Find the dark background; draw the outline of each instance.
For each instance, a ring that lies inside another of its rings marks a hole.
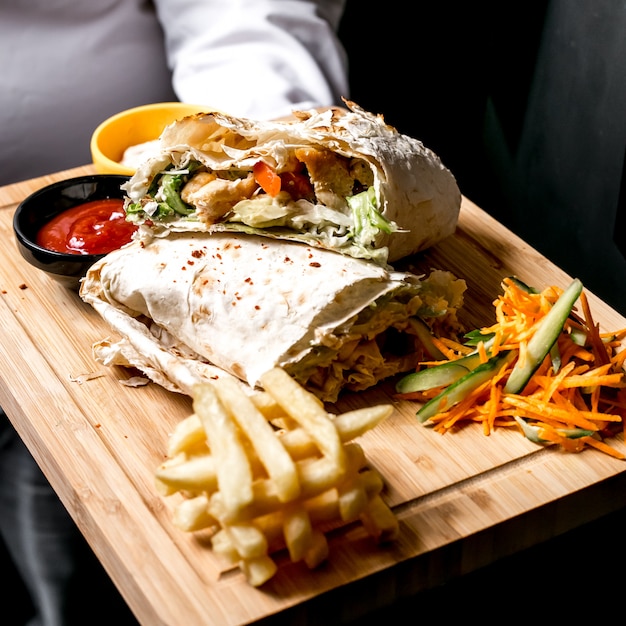
[[[433,149],[457,178],[462,193],[574,277],[626,316],[626,3],[622,0],[560,0],[525,2],[380,2],[375,11],[366,10],[363,2],[349,0],[340,33],[350,57],[351,99],[364,108],[384,115],[385,121]],[[477,617],[489,624],[508,620],[513,614],[522,619],[545,618],[580,619],[586,607],[594,606],[601,616],[617,616],[626,578],[623,572],[609,573],[626,562],[626,547],[619,536],[626,525],[626,510],[622,510],[439,587],[410,598],[376,616],[382,620],[415,623],[428,613],[437,616]]]
[[[349,53],[352,100],[370,111],[384,114],[385,121],[433,149],[457,178],[462,193],[505,225],[615,308],[626,315],[626,220],[624,170],[626,138],[626,4],[625,0],[560,0],[525,2],[386,2],[373,11],[365,11],[365,3],[349,0],[339,33]]]

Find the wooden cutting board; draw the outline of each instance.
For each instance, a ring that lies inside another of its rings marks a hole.
[[[110,333],[97,314],[74,293],[28,265],[18,254],[12,233],[12,216],[17,203],[32,191],[55,180],[93,172],[90,166],[0,188],[0,316],[3,326],[0,338],[0,403],[142,624],[224,625],[249,623],[270,616],[287,621],[305,613],[312,624],[318,614],[331,624],[390,603],[402,595],[428,588],[626,505],[626,463],[591,450],[576,455],[536,446],[512,430],[483,435],[479,427],[441,435],[415,420],[416,404],[394,400],[390,383],[358,395],[348,394],[339,404],[340,409],[384,402],[394,403],[394,415],[359,440],[370,463],[382,474],[387,485],[383,496],[401,521],[400,538],[390,546],[377,546],[350,527],[334,530],[330,537],[330,559],[314,572],[279,556],[280,572],[262,589],[251,588],[237,569],[229,569],[201,542],[171,525],[171,503],[156,494],[153,471],[164,458],[168,436],[175,424],[191,412],[190,400],[152,385],[133,389],[120,383],[131,374],[119,368],[106,368],[93,361],[90,346]],[[493,303],[503,277],[514,274],[533,286],[567,285],[571,278],[464,197],[457,233],[415,260],[416,267],[449,269],[469,285],[462,320],[470,328],[492,322]],[[626,327],[626,320],[588,291],[592,313],[605,331]],[[626,452],[622,438],[615,445]]]

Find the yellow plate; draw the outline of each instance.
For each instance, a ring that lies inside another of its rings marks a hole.
[[[124,166],[120,163],[125,151],[128,147],[144,143],[158,138],[165,127],[178,119],[197,113],[214,111],[213,107],[177,102],[166,102],[140,106],[123,111],[103,121],[96,129],[91,137],[90,148],[93,162],[98,173],[130,175],[134,174],[134,169]]]

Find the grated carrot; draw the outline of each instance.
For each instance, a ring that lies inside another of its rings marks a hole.
[[[449,347],[443,339],[437,337],[433,337],[433,343],[445,357],[449,360],[454,360],[459,355],[450,347]]]
[[[443,347],[446,347],[454,353],[461,356],[466,355],[472,352],[472,348],[466,345],[452,339],[444,337],[438,338],[441,343],[440,348],[443,352]]]
[[[493,336],[488,351],[482,341],[475,346],[483,362],[503,351],[515,351],[516,359],[506,365],[494,376],[453,406],[441,408],[440,412],[430,419],[436,431],[442,434],[468,424],[481,423],[483,434],[488,435],[497,428],[512,427],[523,430],[515,418],[521,417],[545,443],[558,445],[565,451],[578,452],[590,447],[619,459],[626,459],[626,455],[606,441],[621,432],[622,438],[626,437],[626,351],[622,343],[626,336],[626,329],[601,333],[599,325],[594,321],[586,294],[582,292],[579,298],[581,312],[572,311],[555,345],[559,354],[558,362],[547,356],[537,369],[524,389],[518,394],[504,393],[503,388],[516,362],[528,359],[528,344],[541,321],[564,291],[560,288],[549,287],[540,292],[523,289],[516,280],[505,278],[502,283],[503,293],[493,303],[496,322],[480,329],[481,334]],[[441,339],[438,345],[448,360],[454,360],[468,353],[455,342]],[[398,394],[398,397],[425,402],[438,395],[442,387],[415,394]]]
[[[606,444],[604,441],[592,438],[593,437],[581,437],[581,442],[598,449],[605,453],[610,455],[618,459],[622,460],[626,459],[626,456],[612,447]]]
[[[585,320],[594,356],[599,363],[605,363],[610,361],[599,333],[599,326],[594,323],[586,294],[583,292],[580,297],[580,301],[582,306]]]
[[[484,342],[482,342],[482,341],[478,343],[477,348],[478,352],[480,355],[480,361],[481,363],[485,363],[488,361],[489,357],[487,354],[487,350],[486,350]]]

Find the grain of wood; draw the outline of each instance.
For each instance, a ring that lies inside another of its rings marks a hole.
[[[4,323],[0,344],[0,402],[142,624],[239,625],[301,607],[325,606],[323,593],[342,586],[342,596],[324,616],[329,624],[355,612],[357,606],[378,605],[392,601],[399,588],[423,588],[485,564],[513,551],[626,503],[626,490],[606,492],[607,481],[626,483],[625,464],[591,450],[577,456],[537,447],[513,431],[496,432],[488,437],[472,427],[443,437],[415,420],[416,404],[395,401],[391,383],[361,394],[347,394],[335,407],[343,411],[372,403],[393,402],[395,413],[377,428],[359,438],[367,457],[386,479],[385,500],[393,506],[401,522],[400,540],[388,546],[376,546],[354,526],[331,532],[329,563],[314,572],[279,556],[280,570],[264,590],[250,587],[236,568],[229,568],[211,553],[205,540],[181,532],[171,524],[172,503],[159,497],[154,486],[154,471],[165,456],[168,436],[175,423],[192,412],[190,399],[170,393],[154,385],[132,388],[118,382],[131,374],[119,368],[106,368],[93,361],[90,345],[110,334],[102,319],[74,293],[28,265],[17,253],[11,227],[14,206],[30,192],[52,181],[94,171],[86,167],[0,188],[0,315]],[[570,278],[464,197],[457,234],[410,262],[418,269],[449,269],[468,282],[467,303],[461,319],[470,327],[491,323],[492,304],[504,276],[513,274],[538,287],[568,284]],[[625,319],[590,293],[592,312],[605,330],[626,327]],[[583,494],[595,497],[593,512],[566,506]]]

